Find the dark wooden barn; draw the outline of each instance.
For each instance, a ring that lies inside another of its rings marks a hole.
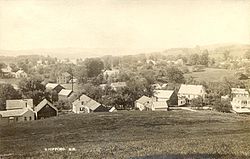
[[[54,105],[45,99],[39,103],[35,108],[36,116],[37,119],[42,119],[51,117],[56,116],[57,116],[58,112],[57,108],[53,106]]]

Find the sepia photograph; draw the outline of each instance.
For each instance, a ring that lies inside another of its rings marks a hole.
[[[245,0],[0,0],[0,159],[110,159],[250,159],[250,0]]]

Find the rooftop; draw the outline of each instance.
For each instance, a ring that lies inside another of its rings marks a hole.
[[[126,87],[126,85],[127,87],[126,82],[114,82],[116,83],[111,83],[111,85],[110,86],[115,88],[122,87]]]
[[[154,95],[155,97],[160,98],[168,98],[169,99],[172,95],[174,92],[174,90],[155,90]]]
[[[233,93],[238,94],[236,93],[245,94],[249,94],[249,93],[246,89],[240,88],[231,88],[231,93]]]
[[[57,94],[60,95],[64,96],[68,96],[74,91],[71,90],[63,89]]]
[[[54,109],[57,110],[57,108],[53,106],[54,105],[47,100],[45,99],[41,101],[34,109],[36,112],[40,111],[44,106],[48,104],[50,106]]]
[[[53,89],[57,87],[57,86],[61,84],[53,83],[48,83],[47,85],[46,83],[46,88],[49,89]]]
[[[85,106],[92,110],[94,110],[100,106],[101,104],[97,102],[89,97],[83,94],[84,95],[81,95],[79,99],[75,100],[73,103],[75,105],[80,105],[78,106],[82,105],[82,101],[83,102],[83,106]]]
[[[6,100],[6,109],[9,110],[18,109],[29,108],[33,108],[33,99],[18,99],[14,100]]]
[[[21,116],[25,113],[30,110],[31,112],[32,110],[28,108],[24,108],[22,109],[8,110],[4,111],[0,111],[1,116],[4,117],[8,117]]]
[[[185,94],[199,94],[197,95],[204,93],[206,92],[203,92],[203,88],[205,88],[201,85],[190,85],[182,84],[180,88],[178,93]]]

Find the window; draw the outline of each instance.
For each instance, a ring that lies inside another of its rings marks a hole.
[[[18,117],[16,117],[16,121],[18,121]]]
[[[247,101],[242,101],[242,104],[247,104]]]
[[[32,117],[30,115],[29,120],[32,120]]]
[[[27,117],[24,117],[24,120],[27,121]]]
[[[81,104],[84,105],[84,101],[82,101]]]
[[[80,107],[80,111],[84,111],[84,108],[82,107]]]

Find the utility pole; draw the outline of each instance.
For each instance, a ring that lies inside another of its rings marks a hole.
[[[70,71],[71,79],[72,90],[73,92],[73,84],[74,86],[73,79],[73,72],[72,67],[70,67]]]

